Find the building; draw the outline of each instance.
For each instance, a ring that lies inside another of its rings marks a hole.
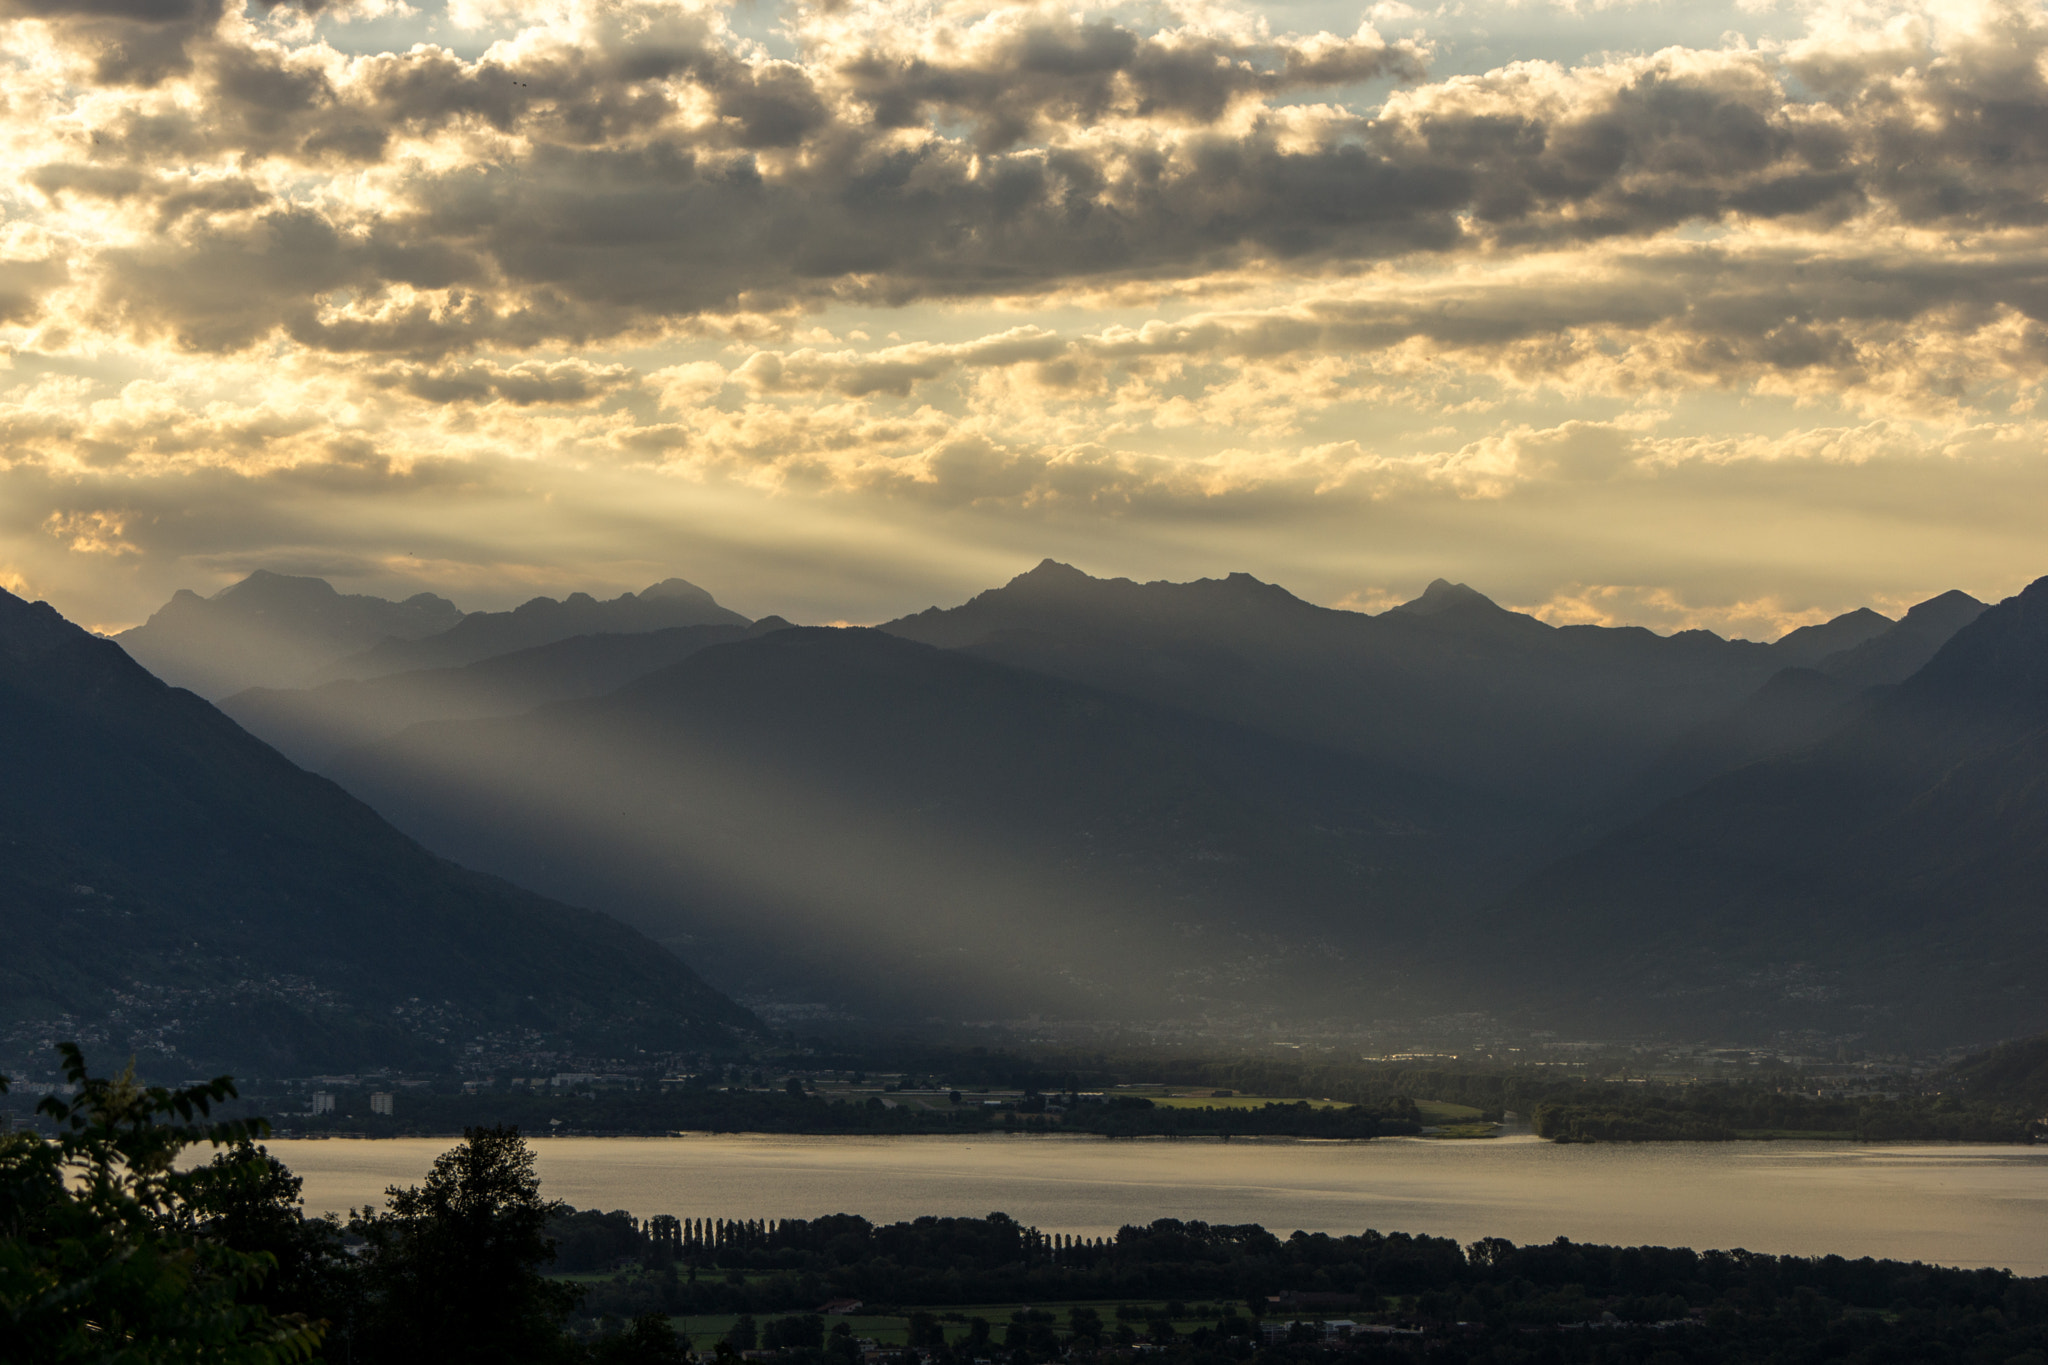
[[[1361,1298],[1355,1294],[1323,1292],[1284,1291],[1267,1297],[1268,1313],[1291,1312],[1324,1312],[1357,1308],[1361,1306]]]
[[[394,1095],[389,1092],[375,1092],[370,1097],[370,1106],[373,1114],[391,1116],[394,1112]]]
[[[315,1092],[311,1098],[311,1107],[310,1112],[315,1115],[330,1114],[335,1113],[335,1096],[329,1092]]]
[[[1288,1341],[1296,1334],[1294,1328],[1306,1328],[1313,1339],[1326,1343],[1347,1341],[1355,1337],[1394,1334],[1420,1334],[1380,1325],[1362,1325],[1350,1319],[1336,1319],[1319,1321],[1294,1320],[1290,1321],[1268,1321],[1260,1324],[1260,1334],[1266,1344],[1278,1344]]]

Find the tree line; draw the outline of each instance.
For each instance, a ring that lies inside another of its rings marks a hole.
[[[380,1135],[451,1133],[472,1126],[516,1126],[526,1130],[587,1134],[659,1133],[689,1131],[824,1135],[894,1135],[1056,1131],[1110,1137],[1278,1136],[1361,1140],[1419,1133],[1422,1125],[1412,1100],[1390,1095],[1368,1106],[1318,1108],[1297,1100],[1238,1107],[1165,1107],[1136,1096],[1084,1097],[1065,1092],[1029,1090],[1020,1098],[993,1109],[966,1097],[938,1109],[886,1104],[875,1095],[862,1102],[834,1102],[801,1090],[718,1089],[692,1086],[667,1089],[609,1089],[569,1096],[517,1092],[407,1095],[402,1113],[386,1120],[348,1117],[294,1119],[294,1125],[315,1132],[362,1132]]]
[[[818,1310],[831,1299],[855,1299],[906,1324],[908,1344],[882,1355],[932,1365],[1120,1364],[1148,1351],[1159,1365],[1314,1365],[1325,1361],[1540,1362],[2048,1361],[2048,1280],[1892,1261],[1554,1242],[1530,1246],[1369,1231],[1346,1237],[1167,1219],[1096,1238],[1047,1234],[1000,1214],[879,1224],[848,1213],[809,1219],[733,1220],[684,1237],[677,1220],[573,1209],[543,1196],[530,1149],[512,1128],[472,1128],[414,1185],[389,1189],[385,1208],[306,1218],[298,1178],[261,1146],[262,1122],[209,1117],[236,1092],[229,1078],[175,1090],[91,1075],[75,1046],[62,1054],[74,1093],[41,1103],[56,1133],[0,1132],[0,1359],[42,1362],[530,1362],[570,1365],[675,1365],[698,1347],[729,1365],[740,1352],[767,1351],[787,1365],[853,1365],[864,1353],[844,1319],[829,1329]],[[677,1314],[729,1318],[716,1340],[690,1342],[675,1330]],[[1349,1334],[1315,1320],[1340,1316]]]

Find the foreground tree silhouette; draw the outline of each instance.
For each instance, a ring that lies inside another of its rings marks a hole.
[[[576,1289],[544,1279],[540,1269],[552,1256],[552,1243],[544,1231],[548,1217],[564,1206],[541,1199],[533,1155],[514,1128],[466,1128],[463,1144],[438,1157],[423,1186],[387,1189],[388,1213],[361,1212],[349,1226],[367,1242],[359,1358],[395,1365],[470,1362],[547,1362],[574,1358],[575,1349],[563,1326],[578,1297]]]
[[[277,1263],[271,1254],[236,1249],[209,1231],[221,1189],[260,1180],[250,1140],[264,1131],[262,1121],[195,1122],[237,1092],[227,1077],[180,1090],[138,1086],[131,1069],[112,1079],[92,1077],[76,1045],[60,1046],[73,1098],[47,1097],[37,1108],[60,1127],[55,1140],[25,1130],[0,1134],[0,1356],[35,1362],[218,1362],[222,1365],[275,1365],[309,1358],[320,1344],[321,1329],[298,1316],[277,1316],[251,1300]],[[201,1142],[229,1148],[227,1160],[195,1172],[175,1169],[180,1153]]]

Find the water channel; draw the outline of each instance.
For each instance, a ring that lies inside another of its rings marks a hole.
[[[547,1138],[534,1141],[544,1193],[573,1205],[684,1217],[786,1218],[850,1211],[882,1223],[927,1214],[979,1216],[998,1209],[1046,1231],[1094,1236],[1163,1216],[1343,1234],[1373,1228],[1474,1240],[1491,1234],[1525,1244],[1565,1236],[1584,1241],[1892,1258],[2048,1274],[2048,1147],[1847,1144],[1810,1142],[1559,1146],[1526,1136],[1474,1141],[1123,1140],[1005,1136],[884,1138],[685,1135],[661,1138]],[[447,1139],[328,1140],[274,1140],[271,1149],[304,1179],[309,1212],[381,1203],[385,1186],[419,1182]]]

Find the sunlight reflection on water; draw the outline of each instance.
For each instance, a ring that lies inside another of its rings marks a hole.
[[[1385,1139],[1373,1142],[1108,1140],[1058,1137],[892,1138],[687,1135],[668,1138],[549,1138],[534,1141],[546,1193],[575,1205],[692,1217],[784,1218],[852,1211],[877,1221],[1001,1211],[1048,1231],[1103,1236],[1125,1223],[1172,1217],[1341,1233],[1373,1228],[1472,1239],[1492,1235],[1527,1244],[1565,1235],[1583,1241],[1878,1256],[2048,1274],[2048,1147],[1870,1146],[1813,1142],[1556,1146],[1527,1136],[1474,1142]],[[448,1141],[438,1139],[274,1140],[271,1149],[305,1179],[306,1207],[316,1211],[380,1202],[386,1185],[415,1183]]]

